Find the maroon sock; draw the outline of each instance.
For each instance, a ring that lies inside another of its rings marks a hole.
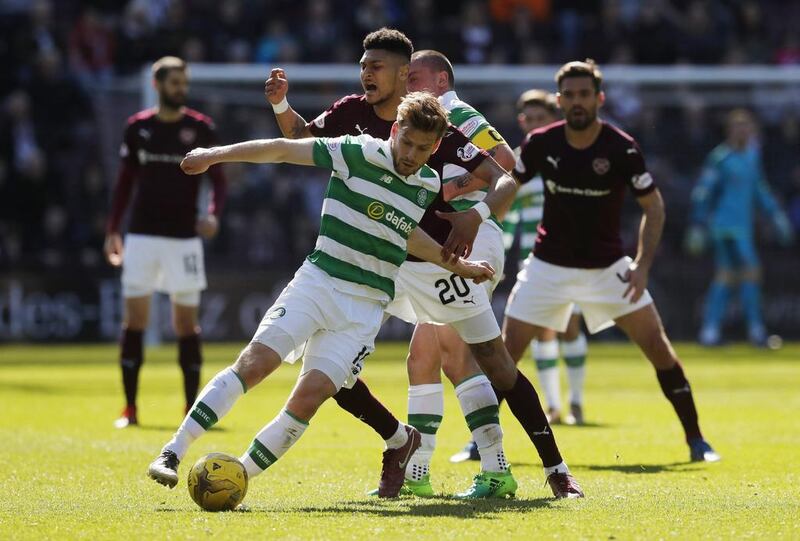
[[[536,449],[545,467],[552,467],[560,464],[563,460],[558,448],[552,431],[540,402],[538,395],[530,382],[522,373],[518,372],[517,380],[511,390],[501,391],[495,388],[495,393],[500,397],[505,398],[511,411],[523,427]]]
[[[679,418],[685,432],[687,441],[696,438],[703,438],[698,423],[698,417],[690,385],[684,374],[681,363],[677,362],[673,368],[665,370],[656,370],[656,374],[662,390],[667,399],[671,402]]]
[[[194,403],[199,389],[200,375],[202,361],[200,337],[197,333],[182,337],[178,339],[179,363],[183,374],[184,390],[186,404],[190,406]]]
[[[359,378],[352,389],[341,388],[333,397],[340,407],[371,427],[385,440],[393,436],[397,430],[399,421],[371,393],[366,384]]]
[[[120,343],[121,348],[120,361],[123,383],[127,406],[131,406],[135,407],[138,387],[138,378],[140,369],[143,362],[143,331],[124,329],[122,335]]]

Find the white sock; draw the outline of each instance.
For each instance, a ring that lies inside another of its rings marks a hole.
[[[503,445],[503,433],[499,423],[499,411],[497,398],[487,377],[481,373],[462,381],[455,389],[461,408],[480,454],[482,471],[499,472],[506,471],[509,466],[504,454]]]
[[[561,342],[562,354],[567,365],[567,374],[570,387],[569,398],[570,404],[582,405],[583,401],[583,393],[586,369],[586,357],[588,349],[585,333],[581,333],[575,340],[568,342]]]
[[[398,422],[398,427],[396,431],[390,438],[385,440],[386,449],[397,449],[405,445],[408,440],[408,435],[405,429],[407,427],[402,423]]]
[[[179,460],[183,459],[190,445],[229,412],[233,405],[246,391],[244,382],[232,368],[228,367],[217,374],[201,391],[192,408],[187,414],[171,440],[162,449],[175,452]]]
[[[539,378],[548,408],[561,411],[560,390],[560,383],[557,363],[558,357],[558,340],[550,340],[548,341],[533,341],[532,346],[533,356],[536,363]]]
[[[562,461],[561,463],[555,466],[549,467],[544,467],[545,478],[549,477],[553,473],[557,472],[564,473],[569,473],[569,470],[565,462]]]
[[[442,421],[444,405],[443,387],[442,383],[410,386],[408,393],[408,424],[417,429],[421,434],[421,444],[411,457],[404,478],[415,481],[419,481],[429,473],[430,463],[435,448],[436,434]]]
[[[260,474],[280,458],[302,435],[307,427],[308,423],[294,416],[284,409],[268,424],[257,434],[247,452],[243,454],[240,460],[244,465],[250,479]]]

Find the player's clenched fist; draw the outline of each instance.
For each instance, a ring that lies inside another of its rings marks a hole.
[[[180,166],[184,173],[191,175],[195,175],[203,173],[213,164],[212,153],[211,149],[203,148],[195,148],[186,154],[183,160],[181,161]]]
[[[288,82],[284,69],[276,68],[271,70],[269,78],[265,81],[265,96],[271,104],[276,105],[280,103],[285,98],[288,91]]]

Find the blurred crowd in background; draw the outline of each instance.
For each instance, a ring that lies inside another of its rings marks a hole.
[[[191,62],[260,63],[266,67],[288,63],[356,63],[364,34],[386,24],[406,31],[417,49],[434,48],[446,53],[455,63],[540,65],[590,57],[603,64],[800,64],[800,3],[787,1],[709,0],[500,0],[453,2],[382,0],[129,0],[0,0],[0,166],[0,270],[103,267],[102,244],[110,191],[116,176],[116,160],[104,158],[100,146],[113,147],[121,137],[124,117],[138,110],[137,99],[129,100],[129,110],[108,106],[100,92],[122,79],[135,77],[141,67],[164,55],[174,53]],[[220,237],[211,244],[209,266],[248,263],[294,268],[313,243],[324,181],[298,182],[305,171],[275,167],[228,167],[231,189]],[[668,203],[668,227],[663,250],[679,253],[688,213],[689,195],[706,154],[722,140],[724,110],[709,109],[701,100],[685,99],[679,107],[647,107],[631,89],[611,87],[606,115],[638,139]],[[776,110],[766,100],[756,112],[761,120],[761,140],[769,184],[790,213],[795,228],[800,229],[800,122],[796,111]],[[217,104],[197,107],[216,119],[222,143],[253,136],[278,135],[268,108],[259,119],[244,109]],[[484,96],[483,111],[513,145],[522,138],[515,125],[513,103],[491,103],[491,96]],[[303,111],[310,119],[329,104],[321,102],[315,110]],[[762,233],[769,245],[770,231]]]

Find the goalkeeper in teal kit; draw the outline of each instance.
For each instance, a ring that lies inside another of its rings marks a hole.
[[[740,109],[730,112],[727,121],[727,139],[709,154],[701,176],[692,194],[692,225],[687,236],[687,249],[696,254],[702,251],[708,238],[714,250],[716,273],[706,297],[702,328],[698,339],[705,345],[718,345],[721,341],[721,329],[731,291],[737,284],[746,321],[749,340],[756,345],[765,345],[766,333],[760,309],[760,265],[754,243],[753,221],[756,208],[771,218],[781,244],[787,245],[792,242],[793,234],[791,224],[770,192],[763,173],[760,150],[755,141],[755,122],[750,112]]]

